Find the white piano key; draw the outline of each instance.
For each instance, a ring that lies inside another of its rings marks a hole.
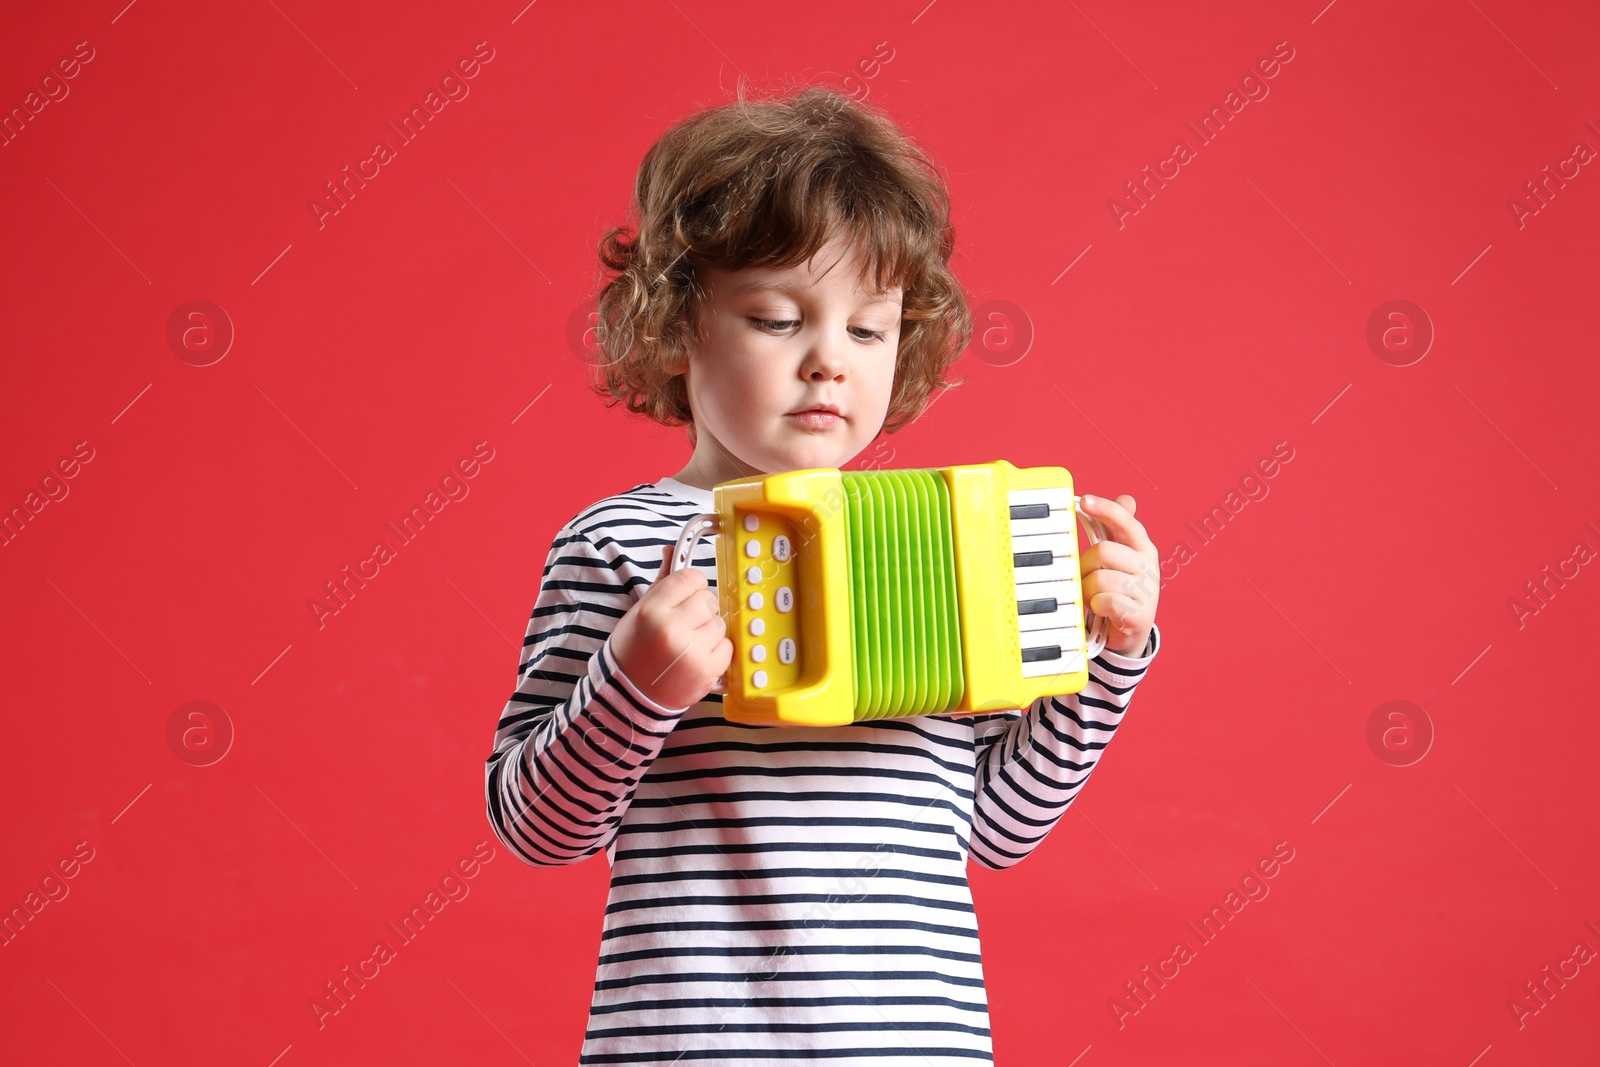
[[[1015,537],[1042,534],[1071,534],[1074,530],[1074,514],[1070,511],[1052,509],[1046,517],[1036,518],[1013,518],[1009,520],[1011,535]]]
[[[1081,630],[1071,627],[1055,628],[1028,632],[1022,636],[1020,643],[1023,650],[1052,646],[1058,646],[1064,650],[1085,648],[1085,638]]]
[[[1026,662],[1021,664],[1021,673],[1023,677],[1036,678],[1072,673],[1083,670],[1086,664],[1085,650],[1064,651],[1061,659]]]
[[[1082,626],[1081,586],[1073,582],[1052,582],[1017,586],[1017,601],[1055,599],[1057,606],[1054,610],[1023,614],[1019,612],[1017,617],[1019,630],[1026,635],[1030,631]]]
[[[1040,533],[1069,533],[1073,531],[1075,516],[1071,494],[1059,489],[1013,491],[1007,494],[1007,506],[1045,505],[1050,510],[1044,517],[1010,518],[1012,536],[1023,536]]]
[[[1038,534],[1031,537],[1011,537],[1011,552],[1047,552],[1053,555],[1072,555],[1072,545],[1067,544],[1067,534]]]
[[[1029,537],[1013,538],[1011,547],[1014,554],[1047,551],[1051,553],[1052,562],[1048,564],[1015,565],[1013,577],[1018,586],[1041,582],[1071,581],[1080,577],[1075,545],[1067,535],[1042,535]]]
[[[1081,602],[1082,596],[1081,582],[1074,579],[1035,583],[1020,583],[1014,586],[1017,601],[1055,599],[1059,605]]]
[[[1073,494],[1064,488],[1045,488],[1041,489],[1032,489],[1012,490],[1007,493],[1007,505],[1045,503],[1053,509],[1071,509],[1073,505]]]
[[[1068,555],[1073,556],[1077,555],[1076,542],[1070,537],[1061,533],[1046,533],[1037,535],[1012,536],[1011,541],[1012,552],[1022,552],[1043,549],[1051,551],[1054,555]]]

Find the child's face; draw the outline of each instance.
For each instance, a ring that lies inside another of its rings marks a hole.
[[[837,240],[821,248],[811,262],[783,270],[764,268],[707,272],[700,344],[687,361],[686,383],[697,436],[695,452],[683,478],[708,487],[744,475],[802,469],[841,467],[871,443],[886,420],[897,360],[902,292],[898,287],[880,295],[857,289],[860,265],[854,251]],[[840,415],[832,420],[805,419],[796,414],[819,405],[833,405]]]

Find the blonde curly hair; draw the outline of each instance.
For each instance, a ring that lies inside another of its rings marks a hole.
[[[706,267],[733,272],[749,266],[782,269],[806,262],[837,233],[859,251],[865,275],[876,279],[878,291],[900,286],[903,296],[897,366],[883,432],[896,433],[928,407],[936,393],[965,383],[943,379],[971,340],[973,328],[967,295],[949,267],[955,240],[945,183],[930,158],[886,115],[831,89],[813,86],[751,103],[741,79],[735,101],[695,113],[672,126],[646,152],[637,175],[631,211],[637,228],[614,227],[598,242],[603,274],[613,272],[596,297],[595,331],[599,372],[591,384],[609,408],[619,403],[666,426],[686,425],[692,441],[695,433],[684,377],[669,368],[684,366],[700,329]]]

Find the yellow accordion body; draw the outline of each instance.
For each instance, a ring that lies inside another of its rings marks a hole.
[[[713,488],[714,513],[691,520],[680,540],[672,567],[684,566],[695,539],[715,531],[719,601],[735,651],[721,691],[726,719],[766,725],[827,726],[883,717],[984,712],[1026,707],[1042,696],[1077,692],[1087,684],[1087,660],[1104,644],[1086,634],[1071,474],[1063,467],[1020,468],[1001,462],[912,470],[850,471],[811,469],[733,480]],[[1093,541],[1099,525],[1085,515]]]

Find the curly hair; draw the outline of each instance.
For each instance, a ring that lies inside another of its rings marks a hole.
[[[751,266],[782,269],[806,262],[835,235],[843,236],[860,254],[864,275],[875,278],[879,292],[897,286],[903,291],[899,350],[884,432],[895,433],[923,412],[938,392],[964,384],[943,377],[968,346],[973,329],[967,294],[949,267],[955,242],[946,185],[931,159],[885,114],[836,91],[814,86],[751,103],[741,77],[736,101],[697,112],[670,127],[646,152],[638,173],[631,207],[637,230],[615,226],[598,242],[602,273],[614,272],[597,294],[595,331],[600,370],[591,384],[609,408],[620,403],[667,426],[687,425],[691,441],[696,435],[684,377],[670,370],[687,359],[699,330],[706,293],[702,281],[706,267],[732,272]]]

